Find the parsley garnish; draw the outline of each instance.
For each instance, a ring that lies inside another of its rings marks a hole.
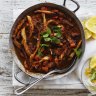
[[[45,38],[49,36],[50,35],[46,33],[42,35],[44,36],[43,37]]]
[[[49,47],[49,45],[45,44],[40,44],[40,47]]]
[[[60,28],[56,26],[55,25],[52,29],[53,31],[56,35],[55,36],[51,36],[51,32],[52,33],[50,28],[48,26],[45,32],[41,32],[41,33],[40,36],[41,34],[41,39],[42,39],[46,42],[50,42],[58,44],[59,42],[60,44],[60,39],[59,39],[62,35],[61,28]],[[44,54],[41,52],[41,48],[49,47],[49,45],[47,44],[40,44],[40,48],[38,49],[37,53],[40,57],[41,56]]]
[[[51,37],[51,42],[56,43],[60,43],[60,40],[56,37]]]
[[[54,36],[50,36],[51,34],[51,29],[49,28],[47,28],[45,32],[41,33],[41,37],[42,37],[44,41],[49,42],[56,43],[60,43],[60,40],[59,39],[62,35],[61,28],[60,28],[56,26],[55,25],[52,29],[56,35]]]
[[[74,51],[75,52],[77,57],[80,58],[82,51],[83,50],[75,48]]]
[[[43,53],[41,52],[40,47],[37,52],[38,56],[43,56]]]
[[[41,36],[45,38],[46,37],[48,37],[51,33],[51,29],[49,28],[47,28],[46,31],[41,33]]]
[[[56,33],[56,37],[60,38],[62,36],[62,32],[60,27],[56,26],[55,26],[52,28],[55,33]]]
[[[51,41],[51,38],[49,37],[45,38],[44,37],[44,41],[49,42],[47,41]]]

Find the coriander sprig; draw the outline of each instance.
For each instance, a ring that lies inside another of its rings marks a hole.
[[[54,27],[52,28],[55,33],[56,33],[56,37],[60,38],[62,36],[62,32],[60,27],[56,26],[52,26]]]
[[[50,42],[58,44],[59,42],[60,44],[60,39],[59,39],[62,35],[61,28],[57,26],[53,26],[52,29],[52,30],[51,32],[51,30],[48,26],[45,32],[41,32],[41,40],[42,38],[45,42],[40,44],[40,48],[39,48],[37,53],[39,56],[43,56],[43,53],[41,51],[42,48],[49,47],[48,43],[47,45],[46,42]],[[57,35],[54,36],[51,36],[52,31]]]
[[[82,54],[82,50],[80,49],[75,48],[74,51],[77,57],[80,58],[81,54]]]
[[[59,39],[62,35],[61,28],[57,26],[55,26],[52,28],[53,32],[57,35],[53,36],[51,36],[51,34],[52,32],[50,28],[47,28],[45,32],[41,33],[41,37],[43,38],[45,42],[48,42],[57,43],[55,44],[60,43],[60,39]]]

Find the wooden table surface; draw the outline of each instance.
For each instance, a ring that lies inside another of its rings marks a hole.
[[[0,0],[0,96],[17,96],[14,93],[14,88],[12,86],[12,58],[9,48],[9,35],[13,22],[13,9],[25,9],[32,5],[34,2],[34,5],[37,1],[41,1],[39,0]],[[88,96],[88,91],[86,90],[51,90],[53,89],[45,90],[40,89],[34,90],[36,89],[32,90],[32,89],[28,91],[24,94],[21,96]],[[95,13],[96,15],[96,0],[77,0],[79,3],[81,7],[79,11],[76,13],[78,14],[83,12],[84,14],[84,11],[87,16],[86,12],[90,13],[90,12],[94,14]],[[46,0],[50,2],[57,1],[59,0],[57,0]],[[69,2],[68,5],[72,7],[70,4]],[[61,0],[62,1],[57,3],[61,3],[63,1]]]

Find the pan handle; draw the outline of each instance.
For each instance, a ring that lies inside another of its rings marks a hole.
[[[79,3],[77,1],[73,0],[70,1],[74,2],[77,6],[77,7],[73,12],[75,13],[80,7]],[[69,0],[64,0],[64,1],[63,5],[66,6],[66,1],[67,1]]]

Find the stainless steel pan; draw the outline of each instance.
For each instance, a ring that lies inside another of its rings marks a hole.
[[[21,70],[27,74],[33,77],[38,78],[39,78],[43,75],[45,75],[40,73],[35,73],[26,71],[24,67],[21,63],[16,54],[12,40],[11,36],[12,38],[12,33],[13,33],[19,21],[28,14],[33,11],[43,6],[46,6],[55,8],[60,10],[65,13],[67,13],[70,17],[74,19],[76,23],[79,28],[81,33],[82,43],[81,50],[82,48],[82,56],[78,59],[74,61],[73,62],[67,70],[67,71],[62,74],[55,74],[49,77],[48,79],[55,79],[60,78],[67,75],[73,71],[78,65],[79,67],[79,63],[82,57],[85,50],[85,40],[84,31],[82,26],[79,20],[75,14],[75,13],[79,8],[80,7],[78,3],[79,2],[74,1],[76,0],[70,0],[73,2],[77,5],[77,8],[73,11],[71,11],[65,7],[66,5],[66,1],[68,0],[64,0],[64,2],[63,6],[52,3],[46,3],[48,2],[44,3],[41,3],[30,7],[21,13],[18,17],[14,23],[10,33],[10,46],[12,50],[13,59],[14,61]]]

